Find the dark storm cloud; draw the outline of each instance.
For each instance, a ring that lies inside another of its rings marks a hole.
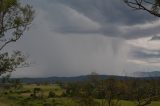
[[[128,39],[143,37],[150,36],[159,33],[159,27],[149,28],[144,29],[133,27],[132,29],[132,26],[136,25],[146,24],[146,22],[151,22],[157,19],[157,18],[143,11],[134,11],[128,7],[127,7],[123,1],[124,0],[46,0],[46,2],[42,5],[37,5],[42,9],[44,8],[47,13],[48,11],[48,15],[45,17],[53,22],[51,24],[52,30],[66,34],[77,33],[84,34],[89,33],[93,34],[95,33],[102,34],[106,36],[117,37]],[[121,28],[127,26],[131,26],[128,30],[128,28]]]
[[[160,50],[153,50],[141,48],[135,48],[130,51],[130,55],[132,59],[145,62],[150,63],[154,63],[152,64],[156,63],[160,63]]]
[[[121,23],[125,24],[130,25],[137,23],[143,23],[149,20],[150,20],[154,19],[146,13],[142,11],[140,12],[136,11],[132,11],[132,9],[128,8],[123,1],[123,0],[89,0],[53,0],[56,2],[61,3],[74,9],[80,13],[84,13],[83,14],[91,19],[104,24],[109,23],[115,24]],[[54,1],[50,0],[51,3]]]
[[[139,50],[135,51],[132,55],[133,57],[139,59],[143,59],[156,58],[160,58],[160,51],[158,50],[149,50],[141,51],[143,50],[139,51],[141,50],[137,51]]]

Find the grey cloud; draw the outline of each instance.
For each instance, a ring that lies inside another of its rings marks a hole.
[[[139,59],[143,59],[152,58],[160,58],[160,51],[150,51],[152,50],[146,51],[144,51],[140,50],[142,51],[137,51],[133,53],[133,56]]]
[[[92,19],[101,23],[103,23],[105,24],[109,22],[110,23],[124,23],[122,24],[127,23],[125,24],[129,25],[137,23],[142,23],[146,21],[151,20],[154,18],[152,17],[147,16],[148,14],[144,12],[135,12],[130,9],[124,4],[123,0],[89,0],[55,0],[56,2],[63,3],[65,5],[69,6],[74,9]],[[52,2],[51,0],[49,1]]]
[[[132,48],[132,50],[130,52],[131,60],[134,59],[135,60],[142,61],[150,63],[160,63],[160,50],[152,50],[141,48],[136,47]]]
[[[140,49],[131,47],[127,44],[125,39],[133,39],[147,36],[151,36],[151,34],[159,33],[158,28],[145,29],[141,29],[132,26],[139,24],[143,24],[157,19],[142,11],[137,11],[135,12],[130,9],[120,0],[55,0],[38,0],[26,1],[25,2],[32,4],[36,11],[35,19],[29,31],[25,33],[23,39],[19,40],[15,45],[10,46],[11,49],[14,48],[27,52],[34,61],[36,61],[36,65],[28,69],[20,70],[17,72],[13,73],[13,76],[30,76],[28,77],[37,76],[69,76],[87,74],[92,73],[90,72],[95,71],[101,74],[120,74],[125,69],[131,71],[143,70],[143,66],[138,64],[128,63],[127,61],[131,55],[132,59],[152,58],[152,56],[149,56],[144,52]],[[122,28],[127,26],[129,29]]]
[[[150,39],[151,41],[154,40],[160,40],[160,36],[156,36],[158,35],[154,36]]]
[[[142,29],[144,30],[137,28],[138,29],[133,28],[129,29],[121,30],[121,27],[126,26],[130,26],[138,24],[145,24],[146,22],[150,22],[158,19],[154,17],[143,11],[134,11],[125,5],[123,1],[121,0],[69,0],[45,0],[47,1],[42,1],[36,5],[37,8],[41,8],[42,9],[47,13],[46,18],[46,19],[50,21],[50,28],[55,31],[66,34],[77,34],[75,33],[84,34],[102,34],[106,36],[117,37],[128,39],[132,39],[154,35],[160,32],[158,27],[154,28]]]

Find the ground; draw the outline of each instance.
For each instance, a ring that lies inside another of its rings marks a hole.
[[[60,104],[58,105],[57,106],[78,106],[78,105],[74,100],[74,99],[67,97],[62,97],[61,95],[63,94],[64,90],[59,86],[55,84],[27,84],[29,85],[25,84],[24,83],[23,88],[17,90],[13,88],[8,90],[9,89],[5,89],[1,90],[0,101],[0,106],[33,106],[51,106],[46,104],[53,104],[53,106],[56,106],[55,104]],[[33,89],[35,88],[40,88],[41,90],[42,91],[38,93],[39,95],[37,96],[41,96],[41,98],[35,99],[31,98],[31,94],[33,93]],[[135,106],[135,102],[131,101],[126,101],[122,100],[121,103],[122,106]],[[48,98],[48,95],[50,91],[51,91],[55,92],[56,96],[57,97],[52,98]],[[147,106],[160,106],[160,102],[156,101],[149,105]],[[64,105],[59,105],[62,104]],[[99,99],[98,101],[100,101]]]

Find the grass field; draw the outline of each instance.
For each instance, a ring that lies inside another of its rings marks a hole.
[[[1,90],[0,101],[0,106],[32,106],[79,106],[72,98],[66,97],[61,97],[62,94],[64,90],[60,87],[61,86],[51,84],[45,85],[40,85],[32,84],[30,85],[23,85],[23,88],[19,89],[20,90],[10,89],[11,90],[5,89]],[[39,99],[34,99],[30,98],[30,96],[33,92],[34,87],[35,88],[40,88],[43,96],[43,98]],[[136,106],[135,102],[131,101],[127,101],[121,100],[121,106]],[[57,97],[52,98],[48,98],[48,95],[50,91],[55,92],[56,96]],[[153,103],[147,106],[160,106],[160,102],[155,102],[151,102]],[[58,105],[46,105],[48,104],[60,104]],[[100,101],[99,99],[98,101]]]

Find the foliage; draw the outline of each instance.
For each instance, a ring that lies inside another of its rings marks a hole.
[[[23,84],[23,88],[18,89],[10,88],[9,88],[5,90],[1,90],[0,102],[4,100],[1,100],[2,97],[6,101],[5,103],[15,104],[15,106],[42,106],[47,105],[52,106],[110,106],[159,106],[160,104],[159,99],[160,101],[160,79],[150,79],[152,78],[144,79],[132,78],[120,79],[112,77],[104,80],[97,80],[95,85],[92,80],[88,80],[80,82],[68,83],[64,83],[63,86],[65,88],[59,88],[61,87],[56,84],[50,84],[46,85],[40,84],[41,85],[31,84]],[[70,96],[70,93],[63,96],[63,93],[65,93],[67,89],[73,91]],[[57,95],[53,98],[48,98],[49,94],[51,95]],[[34,96],[30,97],[30,95],[31,94]],[[57,96],[58,93],[59,96]]]
[[[24,6],[18,1],[20,0],[0,0],[0,51],[7,45],[12,42],[16,42],[23,34],[29,27],[33,19],[33,16],[34,12],[31,6],[30,5],[26,5]],[[0,76],[5,73],[8,72],[14,71],[19,65],[23,64],[25,60],[24,55],[19,51],[14,51],[10,56],[8,52],[2,53],[0,53]]]
[[[26,65],[28,64],[25,62],[26,58],[20,51],[14,51],[12,55],[8,55],[10,54],[6,52],[7,53],[4,53],[0,54],[0,76],[5,73],[8,72],[16,71],[15,70],[16,68],[25,66]]]
[[[48,98],[52,98],[56,96],[56,94],[54,92],[50,91],[48,95]]]
[[[23,33],[28,27],[28,25],[30,25],[33,19],[33,15],[34,11],[33,11],[31,6],[28,5],[22,6],[20,2],[18,1],[20,0],[0,0],[0,41],[3,42],[4,42],[0,48],[1,51],[8,43],[17,41],[21,36]]]

